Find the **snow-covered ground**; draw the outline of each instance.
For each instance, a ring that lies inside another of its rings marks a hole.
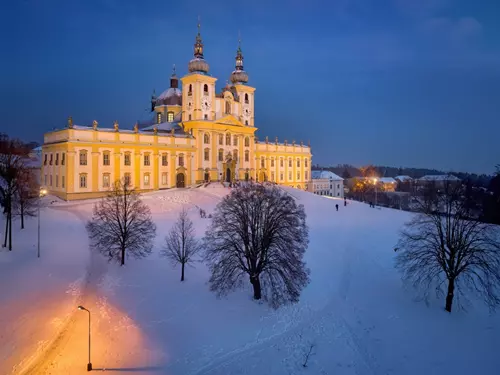
[[[361,203],[351,202],[345,208],[342,201],[286,188],[306,209],[310,231],[310,245],[305,257],[311,272],[311,282],[304,291],[298,304],[273,310],[265,304],[253,302],[250,288],[236,291],[226,298],[218,299],[208,290],[207,281],[209,277],[206,267],[201,263],[186,269],[186,282],[180,283],[180,272],[158,254],[165,236],[181,208],[186,206],[201,238],[210,220],[199,218],[198,209],[202,208],[209,214],[228,190],[216,185],[205,188],[163,191],[148,194],[143,198],[150,206],[158,229],[154,255],[142,260],[129,259],[125,267],[109,264],[97,254],[89,254],[83,222],[91,215],[92,202],[56,204],[43,210],[42,243],[42,260],[36,259],[36,221],[30,221],[22,236],[15,230],[16,246],[13,252],[0,251],[0,373],[66,374],[86,373],[88,314],[70,307],[82,302],[92,313],[92,361],[94,368],[116,373],[213,375],[218,374],[339,374],[343,375],[414,374],[497,374],[500,367],[500,313],[492,316],[480,303],[474,303],[465,311],[444,312],[442,300],[432,301],[428,304],[414,300],[412,292],[405,290],[393,266],[398,230],[411,214],[389,209],[373,209]],[[55,333],[57,337],[42,356],[39,342],[49,343]],[[303,366],[305,356],[310,352],[307,368]]]

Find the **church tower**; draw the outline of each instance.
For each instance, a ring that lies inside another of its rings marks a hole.
[[[194,50],[194,58],[188,63],[188,74],[180,79],[183,85],[182,116],[182,121],[207,120],[215,120],[215,86],[216,78],[210,76],[209,71],[209,65],[204,58],[204,48],[200,31],[200,22],[198,22],[198,32],[195,39]]]
[[[242,123],[248,126],[254,126],[254,96],[255,88],[251,87],[247,85],[248,79],[248,74],[244,71],[243,61],[244,59],[241,47],[241,38],[238,42],[238,47],[235,59],[235,70],[231,74],[230,79],[238,95],[241,106],[241,115]]]

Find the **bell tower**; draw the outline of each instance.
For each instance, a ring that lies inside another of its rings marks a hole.
[[[183,86],[183,110],[182,121],[210,121],[215,119],[215,86],[216,78],[209,75],[209,65],[204,58],[204,47],[201,35],[201,25],[198,20],[198,32],[195,39],[194,50],[194,55],[188,64],[188,74],[181,78]]]

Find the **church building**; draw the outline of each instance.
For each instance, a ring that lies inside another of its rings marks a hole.
[[[150,191],[175,187],[182,188],[208,181],[224,181],[251,180],[259,182],[268,181],[305,190],[311,177],[311,148],[301,143],[265,139],[261,141],[257,140],[254,108],[255,88],[248,85],[249,78],[243,67],[243,55],[240,45],[237,50],[235,68],[230,77],[230,82],[217,94],[215,86],[217,79],[209,74],[209,65],[205,58],[199,26],[194,46],[194,57],[188,64],[188,72],[179,80],[174,69],[170,82],[170,87],[157,97],[153,95],[151,109],[154,116],[148,123],[136,123],[132,129],[122,129],[117,121],[111,128],[100,127],[97,121],[87,126],[76,125],[70,117],[66,128],[45,133],[42,149],[41,183],[50,193],[66,200],[94,198],[105,195],[115,180],[122,179],[140,191]]]

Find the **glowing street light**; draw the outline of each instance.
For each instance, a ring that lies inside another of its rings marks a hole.
[[[375,178],[372,180],[374,181],[375,189],[375,205],[378,205],[378,195],[377,184],[378,180],[379,179]]]
[[[83,310],[88,312],[89,320],[89,328],[88,339],[89,337],[88,346],[89,346],[88,357],[87,371],[92,371],[91,356],[91,315],[89,310],[84,307],[80,305],[78,308],[79,310]]]
[[[38,207],[38,240],[37,253],[37,257],[40,258],[40,211],[41,199],[39,199],[43,197],[47,194],[47,190],[43,188],[40,188],[39,194]]]

